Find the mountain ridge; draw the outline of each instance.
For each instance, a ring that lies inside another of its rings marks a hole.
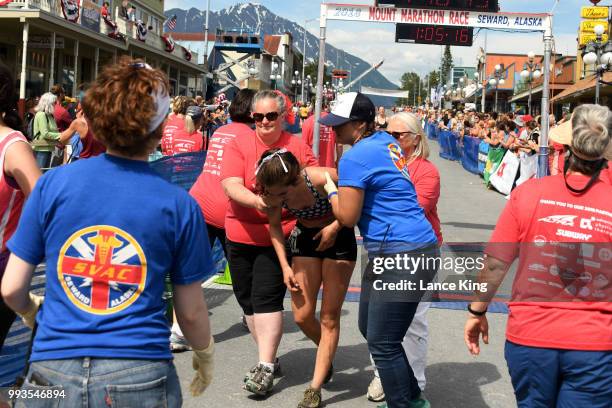
[[[210,11],[209,20],[209,32],[215,32],[217,28],[233,29],[240,28],[245,28],[267,35],[281,34],[288,32],[292,34],[295,48],[302,54],[304,37],[304,28],[299,24],[276,14],[263,5],[248,2],[236,4],[218,11]],[[325,58],[328,65],[338,68],[351,70],[351,77],[355,78],[377,61],[367,61],[338,49],[330,43],[326,43],[325,52]],[[187,10],[178,8],[169,9],[165,11],[166,17],[177,15],[176,32],[203,32],[206,12],[193,7]],[[400,88],[377,71],[373,71],[360,81],[361,85],[377,88],[388,89],[396,89]],[[307,62],[318,60],[319,39],[314,35],[306,30],[306,48]]]

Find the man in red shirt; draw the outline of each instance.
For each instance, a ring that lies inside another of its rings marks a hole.
[[[73,120],[68,111],[64,108],[62,104],[65,98],[65,91],[62,85],[57,84],[52,87],[51,92],[57,97],[57,101],[55,107],[54,113],[54,117],[59,131],[63,132],[69,128]]]
[[[320,124],[319,154],[318,161],[320,167],[330,167],[335,168],[342,155],[342,146],[337,144],[336,143],[336,134],[331,127]],[[313,145],[313,139],[315,116],[311,115],[303,122],[302,129],[302,139],[311,149]],[[329,112],[329,107],[325,105],[321,117],[325,117]]]
[[[610,144],[609,130],[612,126],[612,114],[606,106],[582,105],[576,109],[571,121],[573,137],[567,164],[563,174],[526,182],[514,191],[500,218],[486,251],[488,258],[478,281],[489,286],[483,293],[475,292],[478,298],[467,308],[470,314],[465,325],[465,341],[471,354],[479,354],[479,335],[488,344],[488,324],[485,313],[489,302],[515,258],[519,257],[518,269],[513,283],[506,336],[507,340],[505,354],[519,407],[609,407],[612,394],[612,329],[612,187],[600,179],[600,172],[607,164],[604,156]]]

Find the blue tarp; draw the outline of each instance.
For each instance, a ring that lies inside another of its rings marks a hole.
[[[206,156],[206,151],[191,153],[185,153],[172,156],[168,156],[156,161],[150,163],[151,167],[155,170],[165,179],[172,183],[189,190],[202,172]],[[226,262],[221,244],[217,241],[214,245],[212,254],[216,267],[214,271],[210,271],[209,277],[220,271],[224,271]]]
[[[151,167],[159,173],[163,178],[172,183],[189,190],[198,178],[202,171],[206,156],[206,151],[179,154],[172,156],[168,156],[150,163]]]
[[[432,140],[436,140],[438,137],[437,133],[438,131],[437,125],[433,123],[429,123],[427,126],[428,130],[427,133],[427,137]]]
[[[479,145],[478,154],[478,174],[483,175],[485,170],[490,145],[484,141],[481,141]]]
[[[457,161],[461,159],[458,146],[458,136],[452,132],[444,130],[439,132],[440,157],[444,158],[444,159]]]
[[[464,136],[463,141],[463,153],[461,161],[463,168],[472,173],[476,174],[480,174],[479,167],[478,159],[479,151],[479,147],[481,140],[477,138],[469,136]]]

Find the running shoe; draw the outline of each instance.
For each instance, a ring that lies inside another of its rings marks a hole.
[[[302,400],[298,405],[298,408],[317,408],[321,407],[321,392],[313,389],[309,387],[304,393],[304,396]]]
[[[431,404],[430,403],[425,397],[423,393],[421,393],[418,398],[410,401],[410,408],[431,408]]]
[[[192,350],[192,348],[187,341],[187,339],[183,336],[181,336],[174,332],[171,332],[170,341],[170,346],[171,352],[182,352]]]
[[[374,377],[374,378],[369,385],[367,393],[368,400],[375,402],[380,402],[385,400],[385,393],[383,389],[381,381],[379,377]],[[382,408],[385,408],[386,405],[383,405]]]
[[[243,388],[248,391],[257,395],[261,396],[265,396],[272,390],[273,386],[274,375],[272,370],[268,367],[258,363],[253,377],[247,380]]]
[[[418,398],[410,401],[410,408],[431,408],[431,405],[429,401],[425,398],[423,394],[421,394]],[[376,407],[378,408],[388,408],[387,402],[383,404],[378,406]]]
[[[254,376],[257,371],[259,364],[259,363],[251,367],[251,368],[245,376],[243,380],[245,383]],[[278,358],[276,358],[274,364],[274,373],[275,378],[283,376],[282,375],[282,373],[280,363]]]

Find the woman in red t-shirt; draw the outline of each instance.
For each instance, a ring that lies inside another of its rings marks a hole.
[[[166,144],[162,143],[162,148],[165,148],[164,155],[173,155],[183,153],[197,152],[203,150],[204,144],[204,140],[201,128],[204,117],[202,109],[198,106],[193,105],[187,108],[184,120],[184,129],[175,132],[171,139],[166,141]]]
[[[165,155],[172,155],[173,140],[175,135],[184,130],[185,126],[185,116],[189,102],[187,97],[183,96],[177,96],[172,103],[172,113],[168,117],[165,124],[161,141],[162,153]]]
[[[190,194],[198,203],[203,213],[206,224],[209,241],[212,249],[217,239],[220,243],[227,258],[226,244],[225,219],[228,204],[228,199],[221,184],[221,168],[226,147],[237,135],[241,134],[254,136],[254,132],[251,128],[253,120],[250,114],[252,102],[255,91],[248,89],[243,89],[236,94],[229,109],[231,123],[217,129],[211,137],[208,146],[206,160],[201,174],[191,189]],[[182,332],[175,318],[170,337],[172,351],[180,351],[189,350],[190,347]]]
[[[287,104],[284,96],[273,91],[260,91],[255,96],[252,108],[252,116],[256,125],[255,134],[248,132],[236,136],[226,147],[222,167],[222,185],[230,201],[225,220],[228,258],[231,269],[234,293],[245,314],[248,326],[258,347],[259,363],[251,369],[246,378],[245,389],[255,394],[265,396],[272,389],[274,373],[278,368],[276,355],[282,334],[282,318],[283,302],[286,291],[281,267],[271,242],[267,215],[268,203],[257,191],[255,174],[257,163],[264,152],[274,148],[284,148],[293,153],[303,167],[318,165],[309,147],[300,139],[283,130]],[[295,224],[294,218],[284,211],[281,222],[284,235],[288,236]]]
[[[612,187],[599,179],[608,164],[605,158],[606,149],[611,145],[612,112],[605,106],[584,104],[575,109],[571,122],[572,139],[562,174],[528,181],[516,188],[499,218],[489,243],[485,249],[486,258],[477,283],[488,285],[488,289],[477,291],[468,309],[469,314],[464,329],[464,339],[470,353],[477,356],[480,352],[480,335],[486,345],[489,341],[486,312],[489,304],[516,258],[518,262],[511,284],[512,290],[506,332],[505,357],[514,389],[518,407],[572,407],[609,408],[612,391],[610,368],[612,361],[612,304],[610,300],[610,280],[612,244]]]

